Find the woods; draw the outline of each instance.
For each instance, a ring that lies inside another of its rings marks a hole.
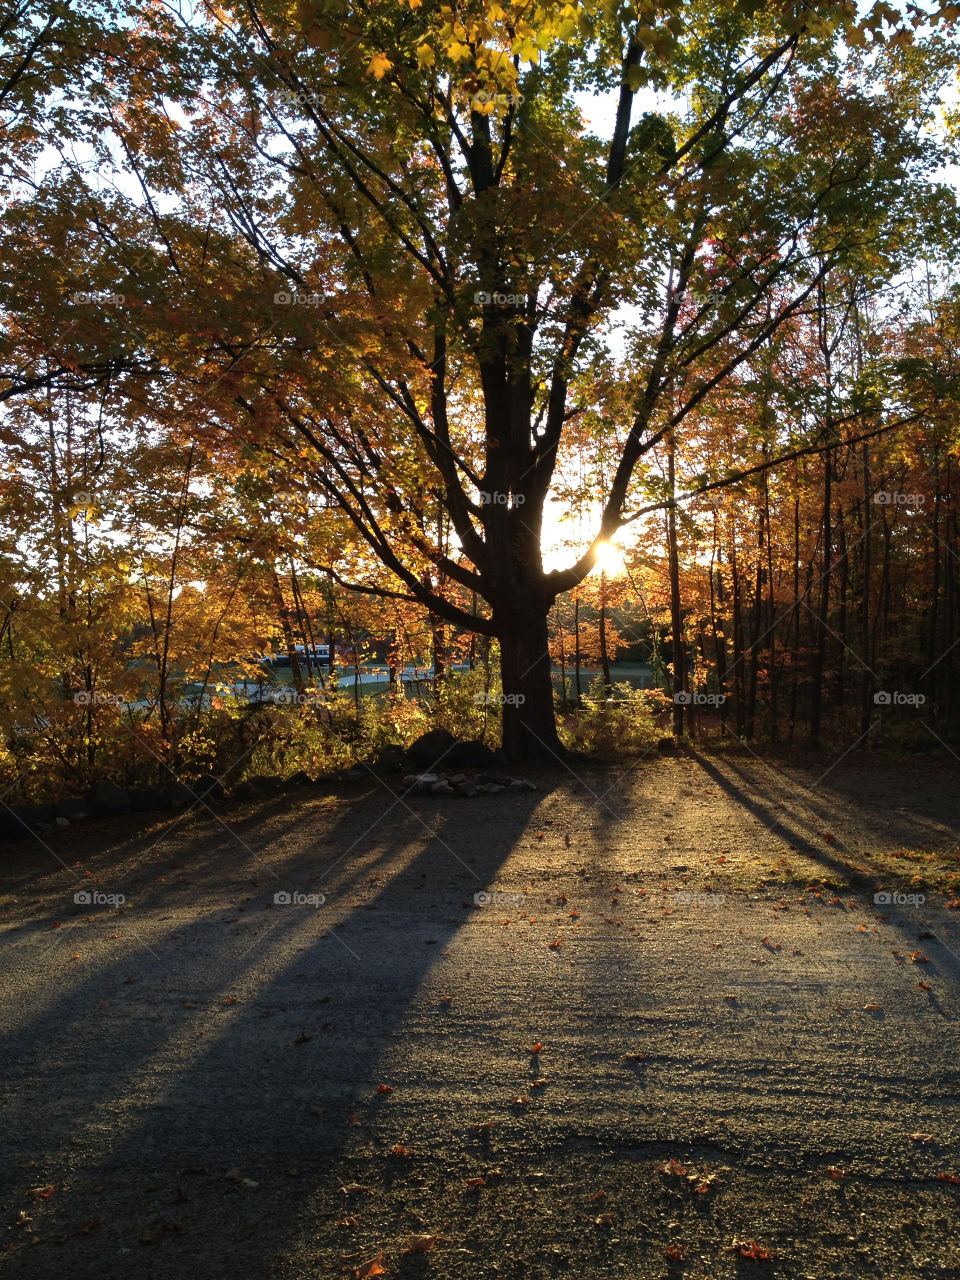
[[[872,731],[879,692],[922,694],[934,723],[948,724],[955,696],[956,559],[955,194],[945,176],[953,155],[954,12],[824,6],[449,5],[413,2],[377,12],[350,5],[248,4],[217,9],[36,8],[23,0],[3,61],[4,194],[1,389],[4,407],[3,679],[8,736],[30,723],[56,738],[78,691],[105,696],[85,709],[87,739],[137,693],[137,731],[169,750],[176,684],[201,687],[195,727],[219,667],[284,650],[299,693],[306,686],[294,648],[332,635],[428,666],[440,686],[449,661],[498,666],[502,747],[514,761],[565,757],[555,704],[557,668],[586,636],[560,620],[571,608],[598,632],[595,658],[609,687],[614,600],[647,621],[645,659],[660,653],[675,733],[697,730],[697,690],[719,697],[723,724],[744,740],[846,740]],[[624,554],[611,574],[596,567],[613,538]]]

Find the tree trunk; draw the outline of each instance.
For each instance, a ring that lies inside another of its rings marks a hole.
[[[611,688],[611,674],[607,639],[606,578],[605,573],[601,570],[600,581],[599,645],[600,649],[601,666],[605,696],[609,696]]]
[[[511,760],[518,762],[556,762],[566,755],[557,734],[551,666],[548,648],[547,610],[537,611],[532,608],[500,620],[499,634],[502,688],[504,699],[502,721],[502,747]]]
[[[674,701],[673,712],[673,732],[678,737],[682,736],[684,729],[684,701],[682,696],[685,691],[686,679],[686,667],[682,633],[682,614],[676,517],[675,455],[672,434],[668,439],[668,480],[670,496],[670,504],[667,509],[667,529],[671,611],[671,654],[673,670],[672,693]],[[692,716],[690,722],[692,728]]]
[[[820,746],[821,726],[831,589],[833,529],[832,524],[832,451],[827,450],[824,455],[824,498],[822,516],[823,551],[822,551],[819,604],[815,620],[813,657],[811,669],[811,701],[809,731],[810,746],[815,749]]]
[[[580,600],[578,595],[574,603],[574,623],[575,653],[574,657],[575,671],[576,704],[578,708],[582,706],[581,667],[581,657],[579,611]]]

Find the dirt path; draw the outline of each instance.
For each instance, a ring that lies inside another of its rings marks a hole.
[[[395,797],[383,783],[293,792],[271,803],[146,830],[123,825],[58,833],[44,850],[7,850],[0,901],[4,979],[0,1100],[4,1118],[4,1262],[11,1276],[145,1279],[349,1277],[381,1254],[385,1277],[735,1277],[960,1277],[958,1057],[960,910],[955,908],[960,767],[865,760],[795,761],[774,769],[746,755],[645,760],[630,771],[531,774],[540,791],[466,799]],[[74,904],[75,891],[126,896],[124,906]],[[927,901],[875,904],[876,884]],[[323,905],[273,903],[275,893],[326,897]]]

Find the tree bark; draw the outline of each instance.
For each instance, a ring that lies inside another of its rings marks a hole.
[[[502,689],[504,697],[502,721],[502,747],[511,760],[518,762],[556,762],[567,754],[560,741],[556,724],[551,665],[548,648],[548,612],[532,606],[499,620]]]

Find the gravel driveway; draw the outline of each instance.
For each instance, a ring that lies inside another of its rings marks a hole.
[[[762,1276],[894,1280],[960,1276],[960,1193],[958,856],[960,768],[956,763],[782,758],[775,767],[747,754],[647,758],[628,770],[526,771],[539,791],[466,798],[404,796],[395,779],[294,791],[268,802],[144,827],[128,820],[55,832],[42,847],[9,847],[0,862],[2,964],[3,1264],[17,1278],[312,1280],[316,1277],[607,1278]]]

